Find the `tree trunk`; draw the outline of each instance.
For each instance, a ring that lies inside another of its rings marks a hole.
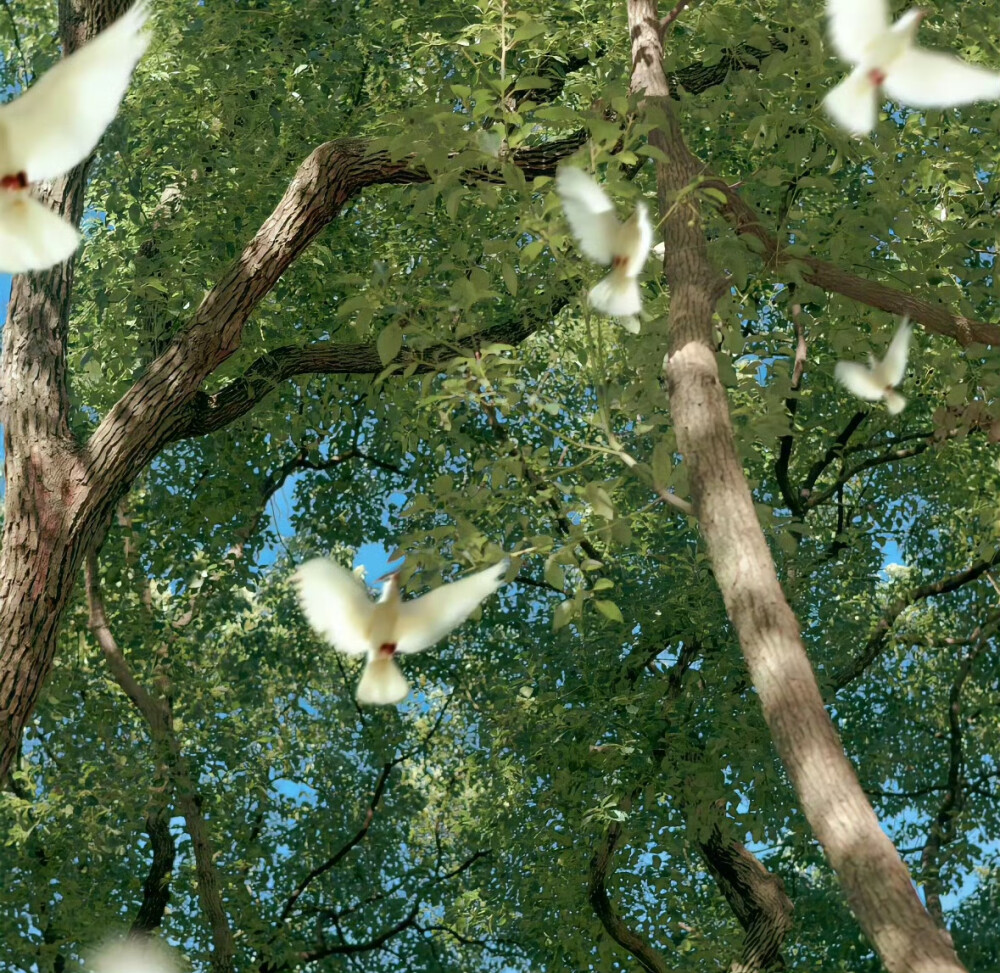
[[[714,573],[736,631],[777,750],[786,766],[806,817],[821,842],[855,915],[891,973],[955,973],[964,969],[949,943],[920,903],[907,870],[867,801],[826,711],[793,614],[785,598],[739,460],[714,351],[713,312],[724,285],[708,259],[697,192],[685,192],[704,170],[687,148],[671,102],[663,69],[657,0],[627,0],[633,51],[633,90],[646,92],[645,111],[658,125],[648,137],[670,162],[658,164],[658,192],[666,245],[664,272],[671,291],[668,328],[669,356],[665,368],[678,445],[687,466],[695,510],[708,547]]]

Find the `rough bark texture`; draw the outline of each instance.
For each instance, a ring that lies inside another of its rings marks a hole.
[[[785,892],[784,884],[779,877],[770,873],[752,853],[740,842],[726,838],[718,827],[713,827],[708,837],[699,842],[699,848],[716,882],[746,933],[741,959],[731,967],[731,973],[750,973],[784,967],[779,951],[792,926],[793,904]]]
[[[693,503],[708,546],[716,578],[735,628],[776,747],[788,771],[807,818],[823,846],[859,922],[891,973],[953,973],[964,969],[951,946],[920,903],[907,870],[879,823],[859,784],[826,710],[800,637],[797,621],[783,594],[736,451],[724,389],[720,383],[713,346],[713,312],[722,285],[708,259],[696,193],[681,194],[705,169],[688,150],[675,116],[663,72],[656,0],[627,0],[633,51],[633,90],[646,91],[646,113],[660,124],[649,136],[670,162],[658,165],[658,186],[666,247],[664,270],[671,294],[668,328],[669,358],[665,369],[679,448],[688,467]]]
[[[146,829],[153,855],[149,870],[143,885],[143,897],[130,931],[135,934],[150,933],[161,925],[170,897],[170,883],[176,852],[175,845],[169,824],[169,808],[165,807],[148,813],[146,819]]]
[[[223,273],[191,319],[103,420],[88,444],[77,443],[70,434],[65,350],[73,277],[73,262],[44,273],[16,278],[4,334],[0,376],[7,490],[0,565],[0,780],[4,779],[52,664],[60,624],[87,551],[100,547],[118,500],[136,476],[167,443],[219,429],[250,410],[280,382],[300,372],[372,373],[381,367],[371,347],[322,344],[309,348],[283,348],[261,358],[243,377],[211,397],[201,391],[206,379],[239,348],[244,324],[283,273],[353,196],[374,185],[424,182],[427,174],[407,160],[392,160],[359,140],[321,145],[304,160],[277,207],[232,266]],[[872,856],[864,836],[878,829],[871,810],[840,787],[840,776],[854,780],[831,727],[781,720],[782,705],[798,701],[799,685],[814,686],[805,658],[787,667],[782,653],[801,654],[792,619],[782,599],[751,508],[725,509],[731,488],[749,497],[732,454],[725,406],[707,333],[717,282],[708,267],[698,226],[684,228],[682,206],[667,227],[671,240],[694,235],[695,249],[668,249],[667,272],[673,287],[675,352],[671,367],[679,430],[685,450],[704,446],[700,467],[694,452],[687,458],[698,475],[707,467],[697,502],[735,623],[755,638],[747,655],[778,744],[798,755],[788,763],[801,792],[810,757],[831,761],[827,787],[806,787],[803,802],[874,942],[887,936],[894,954],[908,950],[912,930],[912,962],[889,966],[893,970],[929,970],[922,962],[925,918],[887,839]],[[943,335],[1000,344],[1000,328],[959,318],[941,308],[810,259],[805,262],[815,283],[872,305],[912,316]],[[219,957],[225,957],[225,911],[211,872],[208,834],[196,835],[201,817],[191,771],[175,764],[178,795],[200,857],[199,878]],[[60,0],[60,28],[66,52],[72,51],[126,10],[132,0]],[[656,69],[665,101],[656,32],[645,18],[655,3],[633,4],[638,75],[645,88]],[[575,134],[559,142],[516,152],[513,161],[529,176],[552,173],[558,161],[581,146],[584,136]],[[660,172],[661,209],[667,192],[687,185],[697,161],[687,154],[675,126],[656,137],[679,162]],[[75,221],[81,217],[86,166],[80,167],[46,191],[48,203]],[[741,233],[767,234],[751,210],[726,186],[730,206],[724,209]],[[874,872],[870,883],[874,904],[850,891]],[[936,973],[960,969],[948,951],[934,967]],[[713,79],[690,77],[683,81],[691,91]],[[764,239],[766,251],[777,264],[786,259]],[[767,570],[753,575],[761,549]],[[484,340],[510,340],[511,331]],[[485,170],[469,178],[497,178]]]

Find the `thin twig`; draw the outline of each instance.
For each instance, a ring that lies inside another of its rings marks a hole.
[[[661,38],[673,22],[677,20],[681,13],[687,8],[693,4],[697,0],[680,0],[671,11],[660,20],[659,29]]]

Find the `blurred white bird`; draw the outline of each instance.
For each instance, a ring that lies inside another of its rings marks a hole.
[[[904,318],[888,347],[881,363],[869,354],[869,368],[854,362],[838,362],[834,372],[836,379],[855,395],[866,400],[873,401],[884,398],[890,414],[897,414],[905,407],[906,399],[894,390],[904,377],[906,369],[909,345],[912,330],[908,318]]]
[[[420,652],[432,646],[461,624],[482,601],[501,587],[509,565],[509,559],[455,582],[443,585],[419,598],[402,602],[398,572],[384,576],[381,599],[376,603],[372,601],[364,584],[356,575],[328,558],[316,558],[301,565],[293,576],[303,612],[313,629],[343,653],[367,657],[367,662],[356,692],[358,702],[386,705],[398,703],[408,695],[409,685],[393,658],[397,653],[408,654]]]
[[[893,100],[912,108],[947,108],[982,100],[1000,99],[1000,74],[969,64],[949,54],[925,50],[915,45],[916,33],[925,11],[912,8],[890,26],[887,0],[827,0],[831,43],[841,58],[855,65],[853,72],[826,96],[825,106],[837,124],[857,135],[868,133],[876,126],[881,89]]]
[[[125,940],[110,942],[103,947],[91,958],[89,966],[93,973],[177,973],[178,968],[172,953],[159,941],[147,938],[132,937]]]
[[[70,258],[81,239],[77,229],[29,194],[32,184],[61,175],[88,157],[117,112],[135,66],[148,45],[148,37],[141,31],[149,15],[146,0],[141,0],[99,35],[59,63],[15,99],[0,107],[0,272],[15,273],[43,269]]]
[[[640,202],[631,217],[623,223],[619,221],[611,202],[595,180],[581,169],[565,166],[557,170],[556,189],[562,201],[568,223],[584,255],[599,264],[612,266],[611,272],[588,292],[589,302],[596,310],[611,316],[629,319],[641,311],[641,295],[637,279],[643,268],[652,243],[653,231],[645,204]]]

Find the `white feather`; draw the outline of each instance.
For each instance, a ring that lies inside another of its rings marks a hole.
[[[621,225],[608,198],[596,181],[581,169],[565,166],[558,170],[556,178],[556,188],[561,198],[566,218],[582,252],[594,262],[605,265],[612,262]]]
[[[912,329],[908,317],[904,317],[889,345],[882,361],[876,370],[878,380],[883,381],[886,386],[896,386],[901,382],[905,375]]]
[[[416,653],[430,647],[463,622],[480,603],[503,584],[510,559],[450,584],[443,585],[423,597],[402,603],[396,575],[389,576],[378,603],[372,601],[365,586],[356,575],[327,558],[316,558],[305,563],[293,575],[303,612],[312,628],[341,652],[368,657],[356,694],[359,702],[388,706],[400,702],[409,693],[409,684],[390,653]]]
[[[593,178],[581,170],[567,166],[557,170],[556,185],[570,226],[583,254],[599,264],[615,264],[612,273],[590,290],[589,301],[596,310],[611,316],[635,316],[641,309],[641,293],[634,280],[641,272],[652,246],[653,230],[645,204],[639,203],[631,217],[623,223],[618,220],[607,196]]]
[[[126,940],[107,944],[94,955],[89,964],[94,973],[177,973],[178,968],[173,955],[168,949],[156,940],[131,938]]]
[[[892,389],[887,389],[885,393],[885,399],[887,410],[890,414],[898,414],[905,408],[906,400],[901,394]]]
[[[645,203],[640,202],[632,216],[623,225],[620,231],[618,240],[619,254],[625,258],[625,271],[629,277],[637,278],[642,271],[652,246],[653,230]]]
[[[351,655],[368,655],[371,649],[370,636],[375,605],[369,596],[366,587],[356,575],[327,558],[316,558],[302,564],[291,578],[297,586],[299,599],[304,615],[313,629],[341,652]]]
[[[838,55],[845,61],[856,63],[864,61],[867,48],[879,35],[889,29],[889,12],[886,0],[829,0],[827,6],[830,40]]]
[[[858,397],[870,401],[875,401],[884,397],[885,386],[880,384],[874,379],[872,371],[864,366],[853,362],[840,361],[836,364],[834,372],[836,379],[852,393]]]
[[[609,274],[591,289],[588,295],[589,302],[597,310],[610,316],[619,317],[635,317],[641,310],[641,293],[636,279],[616,269]]]
[[[1000,74],[967,63],[951,55],[911,47],[891,64],[883,86],[885,91],[893,100],[914,108],[946,108],[979,101],[1000,99]]]
[[[509,558],[500,563],[455,582],[443,585],[423,596],[400,605],[396,636],[397,651],[408,654],[423,651],[436,643],[466,620],[479,604],[503,585],[509,564]]]
[[[24,191],[13,192],[0,190],[0,272],[14,274],[43,269],[68,259],[75,252],[80,240],[79,232],[60,216]]]
[[[854,134],[861,135],[868,133],[875,127],[878,117],[879,100],[877,87],[870,78],[868,70],[864,68],[856,68],[839,84],[828,93],[824,100],[824,107],[838,125]]]
[[[21,95],[0,108],[0,176],[25,172],[30,182],[51,179],[69,170],[88,156],[117,112],[135,66],[148,44],[148,38],[142,31],[148,15],[146,0],[140,0],[130,10],[95,38],[55,66]]]
[[[860,398],[871,401],[885,399],[889,413],[895,414],[902,411],[906,403],[905,397],[892,390],[905,376],[910,340],[912,330],[908,318],[904,318],[887,348],[884,358],[880,361],[871,358],[871,365],[867,368],[855,362],[838,362],[834,370],[835,378],[851,392]]]
[[[389,658],[372,658],[366,665],[356,691],[356,698],[360,703],[379,705],[393,705],[403,700],[408,695],[410,687],[402,672],[393,659]]]

